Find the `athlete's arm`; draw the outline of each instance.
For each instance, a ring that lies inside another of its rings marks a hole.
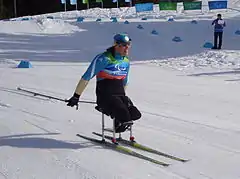
[[[81,96],[82,93],[88,84],[89,81],[99,72],[105,68],[108,64],[108,58],[103,54],[99,54],[101,55],[98,55],[94,58],[86,71],[83,75],[78,84],[76,88],[75,93]]]

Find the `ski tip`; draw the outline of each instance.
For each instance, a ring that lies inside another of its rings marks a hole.
[[[96,132],[92,132],[92,134],[93,134],[100,137],[103,135],[101,134]],[[106,136],[105,135],[105,137],[106,137]]]
[[[85,138],[85,136],[78,134],[75,135],[79,137]]]
[[[185,163],[191,160],[187,159],[175,158],[177,159],[173,159],[180,162]]]

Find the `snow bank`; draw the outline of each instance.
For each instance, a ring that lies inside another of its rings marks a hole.
[[[62,20],[58,19],[39,18],[37,19],[28,20],[20,21],[22,20],[10,21],[0,21],[0,33],[14,34],[19,35],[23,34],[28,35],[47,35],[56,34],[58,35],[65,34],[63,35],[70,34],[77,32],[85,31],[84,29],[80,29],[80,28]]]

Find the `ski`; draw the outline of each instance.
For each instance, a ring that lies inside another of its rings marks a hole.
[[[156,164],[166,167],[170,165],[170,164],[156,160],[141,154],[134,151],[130,149],[119,144],[115,144],[107,141],[100,140],[93,138],[89,137],[79,134],[77,134],[77,136],[90,141],[93,142],[103,145],[121,153],[135,157],[151,162],[155,164]]]
[[[161,152],[157,150],[147,146],[140,144],[135,141],[132,141],[121,138],[117,138],[117,142],[131,147],[145,151],[151,153],[162,156],[168,158],[182,162],[186,162],[189,161],[189,160],[177,157],[163,152]],[[113,139],[113,137],[106,135],[104,135],[105,138],[111,140]],[[93,133],[93,134],[98,136],[102,136],[101,134],[94,132]]]

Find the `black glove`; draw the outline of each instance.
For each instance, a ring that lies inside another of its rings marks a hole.
[[[78,109],[78,104],[80,95],[79,95],[75,93],[74,94],[70,99],[65,102],[67,102],[67,106],[68,106],[72,107],[76,105],[76,109]]]

